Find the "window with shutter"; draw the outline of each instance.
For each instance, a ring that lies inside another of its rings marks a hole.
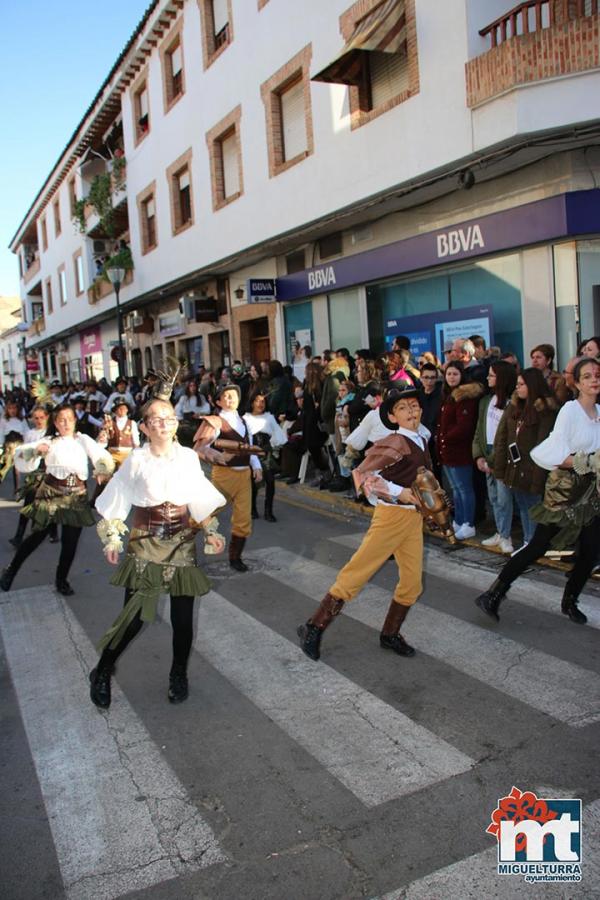
[[[228,7],[227,0],[212,0],[213,12],[214,34],[216,36],[228,26]]]
[[[299,80],[280,94],[281,114],[281,125],[283,149],[283,161],[287,161],[307,151],[307,138],[304,99],[304,88],[303,81]]]
[[[239,193],[239,173],[238,164],[237,141],[235,130],[228,136],[221,140],[222,165],[223,169],[223,194],[225,200]]]
[[[177,227],[181,227],[189,223],[192,219],[191,210],[191,202],[190,179],[189,170],[185,169],[177,176],[178,186],[178,218]]]
[[[177,44],[173,49],[170,54],[171,62],[171,69],[173,76],[177,75],[181,71],[182,67],[182,60],[181,45]]]
[[[406,53],[385,53],[375,51],[368,53],[371,96],[371,108],[375,109],[408,90],[409,85],[408,76],[408,62]]]

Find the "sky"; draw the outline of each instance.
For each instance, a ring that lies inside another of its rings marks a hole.
[[[19,296],[18,258],[8,250],[8,245],[34,199],[126,43],[150,4],[150,0],[104,0],[99,4],[84,0],[0,0],[2,27],[0,35],[0,195],[0,295]]]

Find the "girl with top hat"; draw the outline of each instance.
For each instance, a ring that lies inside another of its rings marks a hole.
[[[125,395],[121,395],[116,397],[113,403],[111,416],[105,415],[103,426],[97,438],[98,443],[106,448],[114,460],[117,470],[134,449],[140,446],[139,430],[136,422],[130,417],[132,409]]]

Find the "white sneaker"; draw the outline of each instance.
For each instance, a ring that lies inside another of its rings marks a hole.
[[[463,540],[471,538],[476,535],[476,529],[471,525],[465,522],[455,533],[455,535],[458,540]]]
[[[486,539],[481,542],[482,546],[488,547],[492,547],[499,546],[501,543],[502,539],[498,532],[492,536]]]
[[[510,554],[512,555],[514,551],[512,541],[510,537],[508,538],[500,538],[499,545],[498,544],[500,551],[504,554]]]
[[[453,521],[452,524],[453,531],[456,533],[459,529],[462,526],[460,526],[455,522],[457,521]]]
[[[528,545],[529,542],[524,542],[522,546],[515,550],[511,553],[511,557],[515,556]]]

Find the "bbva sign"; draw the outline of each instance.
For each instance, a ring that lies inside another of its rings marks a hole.
[[[309,272],[308,275],[308,284],[309,290],[314,290],[330,286],[336,284],[336,276],[333,266],[328,266]]]
[[[438,258],[455,255],[461,252],[466,252],[471,251],[477,248],[485,248],[485,243],[482,234],[480,226],[476,224],[465,228],[460,228],[436,235],[437,245],[437,254]]]

